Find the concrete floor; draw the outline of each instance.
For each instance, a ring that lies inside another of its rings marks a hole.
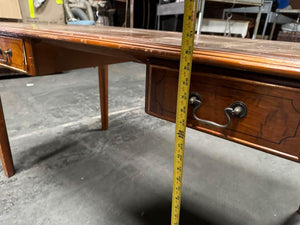
[[[161,225],[170,224],[174,130],[174,124],[147,115],[144,111],[144,93],[145,65],[127,63],[109,66],[109,109],[110,113],[109,130],[100,131],[99,106],[97,68],[91,68],[67,72],[63,75],[0,80],[0,93],[2,98],[17,174],[8,180],[0,167],[0,225],[19,224],[47,224],[80,225],[84,224],[111,225]],[[184,168],[181,225],[271,225],[284,224],[294,216],[300,202],[300,168],[299,164],[234,143],[199,132],[188,129],[187,134]]]

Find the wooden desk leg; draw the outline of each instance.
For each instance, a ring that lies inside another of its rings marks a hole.
[[[300,205],[299,208],[297,212],[300,216]]]
[[[0,156],[2,163],[4,172],[7,177],[14,175],[15,171],[12,158],[9,142],[7,133],[4,115],[2,106],[1,97],[0,98]]]
[[[101,110],[101,114],[102,130],[107,130],[108,128],[108,65],[101,65],[98,67],[99,85],[100,102]]]

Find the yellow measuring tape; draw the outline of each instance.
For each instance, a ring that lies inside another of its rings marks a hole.
[[[30,15],[31,18],[35,18],[35,15],[34,4],[33,0],[28,0],[29,9]]]
[[[34,1],[32,0],[28,0],[28,3],[30,15],[31,18],[35,18],[35,14]],[[56,3],[60,5],[61,5],[63,4],[63,0],[56,0]]]
[[[171,225],[179,225],[180,213],[181,197],[182,177],[183,169],[184,149],[185,141],[186,125],[190,83],[192,64],[193,52],[194,44],[195,24],[196,16],[197,0],[185,0],[184,11],[184,15],[182,37],[182,42],[180,64],[178,87],[178,89],[176,119],[175,145],[174,150],[174,157],[173,180],[172,207]]]

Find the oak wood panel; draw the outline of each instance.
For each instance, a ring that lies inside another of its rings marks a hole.
[[[26,57],[23,40],[20,38],[8,37],[0,36],[0,45],[2,52],[0,56],[0,62],[1,66],[3,66],[7,68],[11,68],[19,71],[26,72],[27,70],[27,64]],[[8,50],[9,48],[12,52],[12,56],[5,56],[4,52]]]
[[[97,46],[118,50],[120,53],[125,52],[130,54],[137,61],[145,60],[150,57],[154,57],[168,59],[179,59],[181,46],[181,34],[174,32],[167,32],[136,29],[109,27],[85,26],[55,25],[38,25],[11,23],[0,23],[0,34],[5,35],[14,35],[18,37],[24,37],[55,41],[60,42],[78,43],[82,45]],[[195,47],[193,59],[194,63],[199,63],[229,68],[259,72],[275,76],[282,76],[300,80],[300,43],[290,43],[259,40],[242,39],[200,35],[195,38]]]
[[[296,161],[300,162],[300,88],[289,87],[231,76],[223,75],[223,70],[212,70],[202,72],[200,68],[192,73],[191,86],[190,91],[199,93],[203,101],[203,103],[196,115],[200,118],[223,124],[227,123],[224,113],[224,108],[229,107],[234,101],[243,101],[248,107],[248,115],[242,119],[232,118],[232,125],[226,129],[216,128],[201,124],[192,117],[192,108],[189,106],[187,126],[199,130],[227,139]],[[147,68],[147,81],[149,86],[147,92],[146,112],[154,116],[174,122],[175,118],[178,80],[178,70],[176,66],[170,67],[161,62],[160,65],[154,65],[150,63]]]

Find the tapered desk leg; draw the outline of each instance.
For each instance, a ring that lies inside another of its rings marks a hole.
[[[101,65],[98,67],[99,83],[100,102],[101,110],[101,114],[102,130],[107,130],[108,128],[108,65]]]
[[[4,115],[2,106],[1,97],[0,98],[0,156],[2,163],[4,172],[7,177],[14,175],[15,171],[12,158],[9,142],[7,133]]]

